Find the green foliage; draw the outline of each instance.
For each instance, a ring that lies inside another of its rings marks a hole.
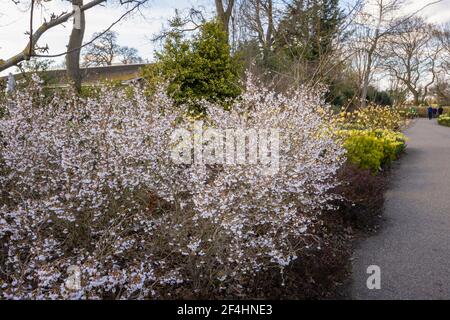
[[[446,114],[441,115],[437,120],[439,125],[440,124],[441,125],[450,127],[450,113]]]
[[[80,95],[81,97],[88,98],[92,98],[98,96],[98,95],[100,91],[99,87],[91,86],[82,86],[81,88]]]
[[[349,68],[339,69],[334,79],[330,79],[327,93],[325,97],[326,101],[332,105],[339,108],[351,106],[354,99],[358,93],[357,76],[351,72]]]
[[[186,39],[182,34],[173,32],[168,35],[163,50],[157,54],[157,63],[143,69],[143,75],[149,82],[149,92],[151,93],[161,81],[168,81],[168,95],[174,99],[177,104],[189,104],[193,112],[203,112],[195,101],[203,99],[208,101],[227,105],[227,100],[237,97],[241,93],[238,83],[238,76],[240,68],[237,58],[230,55],[230,49],[226,32],[223,29],[221,24],[215,21],[211,21],[203,24],[197,34],[191,39]]]
[[[5,116],[5,110],[3,106],[2,100],[4,99],[1,95],[0,93],[0,119],[3,118],[4,114]]]
[[[120,80],[103,80],[102,79],[100,87],[99,85],[83,85],[81,88],[80,96],[86,98],[97,98],[101,95],[102,89],[108,88],[106,89],[116,90],[121,93],[123,87],[124,88],[124,92],[127,93],[132,92],[132,90],[129,86],[125,85],[124,86]],[[132,96],[131,93],[130,93],[130,97]]]
[[[288,9],[281,21],[279,27],[279,32],[276,38],[276,46],[294,59],[302,58],[308,61],[319,61],[322,56],[329,53],[331,49],[333,40],[336,36],[338,27],[342,19],[342,12],[339,6],[338,0],[318,0],[308,1],[294,0],[288,7]]]
[[[352,75],[347,73],[343,75],[343,79],[334,80],[330,83],[329,92],[327,96],[327,101],[335,106],[341,107],[346,106],[350,103],[351,107],[356,107],[358,104],[357,100],[353,101],[357,104],[354,106],[349,102],[359,95],[359,90],[358,86],[357,81],[353,81]],[[381,106],[393,106],[393,98],[389,92],[385,91],[381,91],[376,88],[372,86],[368,87],[367,99],[368,103],[375,104]],[[347,70],[343,70],[344,74]]]
[[[398,108],[398,110],[402,118],[407,118],[411,119],[419,117],[419,113],[416,107],[400,107],[402,108]]]
[[[381,141],[373,137],[366,135],[355,135],[351,136],[345,141],[344,146],[346,148],[348,160],[352,163],[357,165],[363,169],[371,169],[372,172],[376,173],[381,166],[382,160],[384,156],[383,151],[383,145]]]
[[[392,106],[393,102],[391,97],[389,93],[386,91],[380,91],[374,87],[369,85],[368,89],[367,98],[368,101],[377,105],[386,106]]]
[[[406,137],[402,134],[387,130],[377,130],[373,131],[367,130],[346,130],[339,133],[344,137],[344,147],[346,148],[348,161],[359,166],[361,169],[370,169],[375,175],[381,167],[388,165],[393,161],[397,159],[399,155],[406,147]]]

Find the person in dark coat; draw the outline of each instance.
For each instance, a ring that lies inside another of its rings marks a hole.
[[[433,110],[432,106],[429,106],[428,110],[427,108],[429,120],[432,120],[433,114]]]
[[[441,105],[438,109],[438,116],[441,116],[443,113],[443,108]]]

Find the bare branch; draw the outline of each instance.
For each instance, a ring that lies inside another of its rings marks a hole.
[[[140,0],[137,4],[120,16],[117,20],[110,24],[110,26],[103,31],[97,34],[88,42],[87,42],[81,46],[68,51],[62,52],[57,54],[47,55],[34,54],[33,56],[37,57],[52,58],[63,56],[67,54],[81,49],[91,44],[104,35],[109,31],[117,24],[122,20],[130,13],[147,1],[145,0],[141,1]],[[125,3],[132,2],[137,2],[135,1],[128,1]],[[105,1],[107,0],[102,0]]]
[[[66,13],[56,17],[55,16],[49,21],[44,22],[31,36],[31,40],[27,45],[21,52],[5,61],[0,61],[0,72],[16,65],[22,61],[27,60],[31,57],[30,52],[33,52],[33,44],[35,45],[44,33],[53,28],[67,21],[74,15],[74,11]],[[90,9],[108,0],[93,0],[80,8],[81,11],[85,11]]]

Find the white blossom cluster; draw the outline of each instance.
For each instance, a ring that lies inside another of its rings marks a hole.
[[[323,209],[330,209],[329,202],[337,197],[331,191],[336,185],[335,173],[344,161],[344,151],[330,131],[329,125],[316,112],[321,104],[319,96],[302,90],[288,95],[277,95],[248,81],[245,93],[225,112],[222,107],[203,102],[209,113],[204,122],[209,126],[222,129],[280,128],[282,135],[278,172],[271,175],[265,174],[266,167],[258,163],[241,165],[220,165],[176,164],[171,160],[172,132],[180,128],[190,128],[192,121],[160,90],[149,99],[139,88],[103,88],[94,98],[79,98],[68,93],[48,98],[43,95],[37,81],[26,91],[19,92],[4,107],[7,113],[0,121],[0,297],[10,299],[49,299],[154,298],[175,296],[179,289],[219,291],[244,283],[244,279],[275,266],[282,270],[294,260],[310,245],[305,235],[314,232],[308,228]],[[68,289],[65,284],[70,266],[78,266],[82,285],[76,290]]]

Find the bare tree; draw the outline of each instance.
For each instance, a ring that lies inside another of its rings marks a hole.
[[[19,53],[5,60],[0,60],[0,71],[5,70],[13,66],[15,66],[22,61],[28,60],[34,56],[39,56],[39,52],[44,52],[49,49],[47,47],[43,48],[38,47],[38,42],[44,33],[53,28],[66,22],[75,14],[75,10],[69,12],[64,12],[58,15],[54,14],[51,15],[50,20],[45,20],[43,24],[39,28],[34,31],[31,26],[29,31],[30,37],[29,41],[23,50]],[[80,7],[80,12],[84,12],[98,5],[107,1],[108,0],[93,0],[88,3]],[[30,19],[32,21],[34,12],[31,8],[35,7],[33,4],[30,8]]]
[[[143,63],[144,61],[139,55],[138,50],[135,48],[124,46],[123,46],[119,48],[119,59],[122,64],[128,64]]]
[[[440,45],[442,49],[439,64],[436,73],[436,80],[431,90],[434,95],[440,103],[448,105],[450,104],[450,23],[446,23],[441,26],[437,27],[435,33]]]
[[[109,66],[115,61],[119,61],[124,64],[139,63],[143,61],[143,59],[139,57],[137,49],[124,46],[120,46],[117,41],[117,33],[113,31],[106,31],[108,32],[95,33],[92,38],[97,40],[86,47],[83,56],[83,66]]]
[[[111,65],[114,59],[118,54],[119,45],[117,43],[117,32],[109,31],[104,33],[94,33],[93,38],[97,38],[97,40],[86,47],[83,56],[83,66],[100,66]]]
[[[383,65],[387,71],[402,83],[406,87],[413,97],[415,106],[423,103],[429,92],[429,88],[436,81],[436,73],[439,62],[439,56],[442,49],[441,44],[437,40],[435,31],[433,27],[425,22],[422,18],[416,17],[405,22],[397,28],[396,33],[386,38],[381,47],[380,54],[382,55]]]
[[[405,5],[405,0],[368,0],[360,14],[360,19],[356,22],[357,27],[363,30],[358,34],[363,36],[355,40],[360,42],[360,51],[356,54],[362,54],[363,58],[362,71],[362,78],[360,92],[361,107],[365,107],[368,88],[376,65],[378,51],[380,43],[388,36],[394,33],[401,24],[417,15],[421,11],[427,7],[442,1],[431,1],[425,4],[418,10],[407,15],[399,14]]]
[[[360,50],[355,53],[362,56],[361,86],[360,93],[361,107],[365,108],[368,89],[375,64],[377,51],[379,44],[385,36],[389,35],[394,29],[393,25],[397,17],[397,13],[404,3],[404,0],[374,0],[372,1],[367,1],[365,9],[361,13],[360,19],[357,23],[357,26],[362,29],[359,34],[359,36],[363,36],[359,39]]]
[[[273,0],[245,0],[241,2],[240,11],[240,19],[242,20],[242,24],[248,31],[250,38],[254,38],[257,40],[258,44],[262,51],[263,57],[263,61],[267,61],[269,55],[272,51],[273,47],[275,32],[276,34],[275,25],[275,10]]]
[[[390,96],[392,100],[392,104],[396,106],[399,106],[404,105],[407,100],[408,92],[408,90],[402,81],[401,81],[396,77],[395,76],[390,74],[389,77],[389,86],[388,91]]]
[[[233,9],[235,2],[235,0],[215,0],[215,3],[217,15],[219,19],[222,23],[223,27],[227,34],[229,34],[229,28],[230,20],[232,15]]]

